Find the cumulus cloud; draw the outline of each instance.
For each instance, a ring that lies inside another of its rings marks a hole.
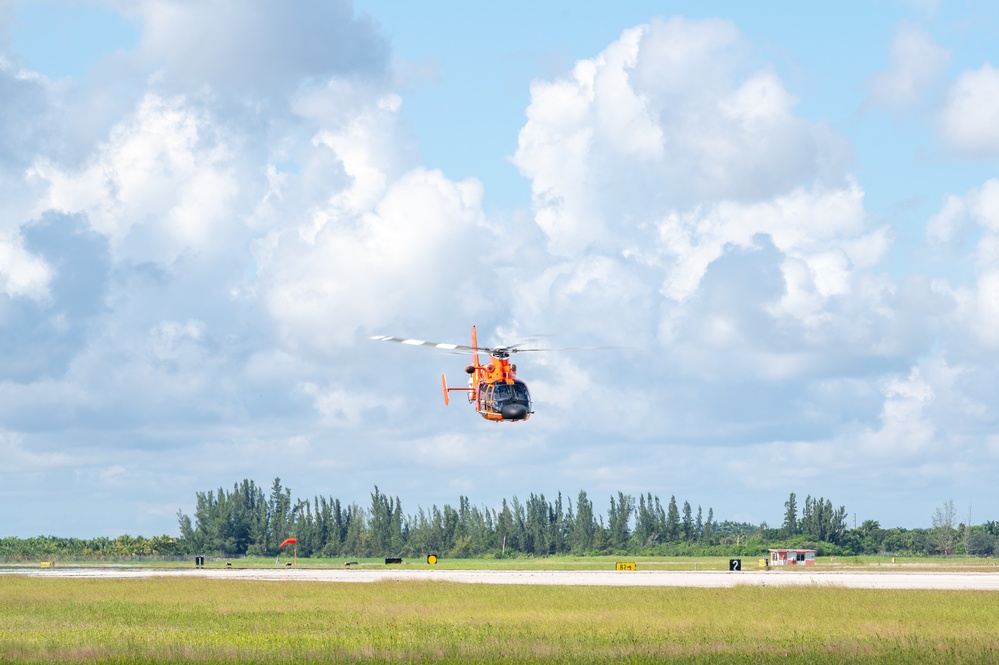
[[[618,343],[630,338],[670,345],[690,334],[690,358],[709,359],[711,354],[695,351],[709,339],[722,346],[748,334],[753,343],[737,345],[748,358],[751,346],[775,337],[762,334],[787,316],[813,330],[836,328],[837,298],[866,296],[856,280],[881,261],[891,243],[887,228],[873,226],[864,211],[862,188],[842,170],[842,141],[826,129],[794,115],[795,98],[770,69],[745,65],[753,60],[734,25],[723,21],[690,21],[676,18],[630,29],[596,58],[577,63],[568,78],[533,83],[531,104],[514,161],[533,184],[535,221],[547,236],[550,252],[565,258],[524,291],[536,294],[518,302],[518,318],[545,317],[565,321],[570,311],[614,313],[610,318],[575,317],[583,331],[601,326]],[[751,301],[759,316],[739,322],[715,315],[710,331],[690,327],[694,311],[712,308],[696,298],[711,265],[744,251],[754,252],[764,245],[776,251],[768,259],[776,279],[764,299]],[[801,365],[771,347],[754,370],[777,377]],[[572,306],[562,285],[585,285]],[[649,289],[650,279],[659,281],[658,292]],[[600,277],[587,276],[600,265]]]
[[[891,243],[887,228],[873,225],[864,210],[862,187],[843,170],[843,141],[824,128],[794,115],[795,98],[769,68],[747,66],[754,58],[733,24],[722,21],[692,21],[676,18],[630,29],[596,58],[577,63],[569,76],[553,81],[536,81],[514,163],[532,180],[535,218],[557,260],[526,290],[529,296],[518,302],[518,318],[563,321],[575,314],[575,326],[624,344],[626,340],[684,348],[675,361],[692,374],[704,373],[706,366],[768,378],[799,376],[815,364],[804,360],[810,347],[829,341],[824,331],[842,331],[856,314],[841,305],[878,297],[865,276],[883,259]],[[713,271],[720,287],[705,283]],[[732,293],[720,301],[709,293]]]
[[[77,457],[61,451],[43,451],[27,449],[21,436],[0,431],[0,452],[5,460],[4,471],[8,473],[17,473],[26,474],[55,469],[71,467],[83,461]]]
[[[152,67],[160,67],[167,85],[190,89],[206,84],[221,94],[281,98],[307,80],[325,80],[333,76],[350,74],[377,75],[387,67],[388,47],[368,16],[355,16],[350,1],[319,2],[313,1],[279,5],[264,1],[212,0],[205,2],[174,2],[167,0],[146,0],[142,2],[119,3],[122,11],[137,18],[143,27],[139,56]]]
[[[203,322],[196,320],[190,320],[183,323],[175,321],[164,321],[156,325],[149,333],[149,346],[155,359],[164,362],[183,362],[189,366],[185,369],[193,369],[196,364],[202,361],[200,346],[201,339],[204,333],[205,326]]]
[[[0,133],[0,188],[3,192],[0,202],[0,288],[9,298],[24,297],[41,300],[47,297],[52,271],[45,261],[25,248],[20,227],[31,219],[38,188],[25,179],[25,169],[30,165],[33,155],[48,152],[52,145],[50,125],[52,100],[49,87],[41,77],[18,67],[0,49],[0,96],[4,101],[0,117],[3,121],[3,129]]]
[[[110,267],[106,242],[88,230],[83,219],[55,214],[48,214],[23,228],[20,238],[26,251],[24,255],[0,255],[0,274],[9,269],[16,280],[7,283],[9,300],[0,301],[0,376],[21,378],[60,375],[87,341],[92,325],[104,313]],[[32,290],[19,291],[10,287],[32,280]]]
[[[990,265],[999,259],[999,255],[994,254],[993,238],[999,231],[999,180],[992,178],[961,196],[953,195],[947,197],[939,211],[934,214],[927,223],[926,232],[928,241],[936,245],[953,245],[967,235],[969,224],[973,224],[987,234],[977,243],[978,261],[980,265]]]
[[[731,455],[722,463],[752,488],[785,490],[790,485],[803,484],[839,492],[862,493],[865,486],[890,488],[877,496],[887,510],[896,496],[907,502],[914,500],[911,492],[954,478],[975,482],[988,475],[992,462],[986,435],[995,418],[977,397],[981,384],[994,370],[952,363],[943,355],[930,355],[906,369],[863,381],[851,378],[832,382],[822,391],[808,396],[802,404],[805,408],[826,411],[839,409],[835,398],[850,395],[858,402],[828,435],[809,439],[787,438],[745,446],[743,455]],[[711,456],[711,449],[700,452]]]
[[[967,261],[971,267],[971,275],[965,280],[958,277],[947,283],[947,289],[957,305],[953,324],[956,330],[971,332],[976,342],[993,349],[999,345],[999,273],[999,261],[999,180],[992,178],[961,196],[953,195],[946,198],[939,211],[930,218],[926,228],[927,240],[935,247],[942,247],[961,260]]]
[[[906,378],[897,377],[890,379],[883,388],[885,398],[880,416],[880,427],[874,430],[869,430],[861,439],[861,444],[870,450],[875,456],[902,456],[910,457],[922,451],[934,441],[934,427],[926,412],[927,407],[934,401],[934,392],[928,383],[922,378],[918,368],[914,368]]]
[[[64,421],[119,433],[144,428],[130,443],[108,434],[113,446],[187,447],[192,427],[220,428],[204,437],[253,443],[237,429],[252,419],[255,431],[272,432],[264,423],[301,418],[298,440],[323,439],[325,431],[382,426],[391,412],[415,421],[390,393],[358,397],[352,382],[391,383],[388,372],[368,373],[358,359],[377,350],[351,351],[359,332],[372,332],[402,318],[464,332],[488,289],[498,298],[513,286],[496,281],[489,271],[511,260],[510,245],[501,246],[482,208],[483,187],[475,178],[457,182],[417,164],[414,147],[400,116],[401,100],[380,78],[385,46],[365,19],[352,19],[349,5],[324,5],[319,14],[336,24],[325,26],[303,7],[276,15],[261,4],[236,7],[221,2],[197,6],[147,2],[130,9],[144,24],[143,57],[161,57],[163,69],[79,160],[41,149],[38,143],[17,145],[22,214],[0,238],[0,285],[11,298],[29,298],[39,303],[29,310],[0,307],[1,337],[21,349],[16,363],[6,362],[3,376],[18,380],[24,422],[36,423],[56,399]],[[286,49],[260,80],[228,74],[250,72],[245,61],[197,62],[206,52],[177,50],[177,37],[192,20],[201,36],[237,39],[226,25],[226,12],[237,13],[247,29],[248,48]],[[249,106],[234,115],[231,101],[267,93],[283,110]],[[70,255],[53,249],[61,234],[81,238]],[[46,102],[48,90],[34,83],[16,89]],[[73,228],[47,225],[46,219],[72,220]],[[32,347],[50,353],[25,353],[28,336]],[[273,22],[297,30],[269,30]],[[440,312],[445,293],[452,310]]]
[[[941,209],[934,214],[927,223],[926,232],[927,240],[934,245],[945,247],[961,247],[964,243],[964,238],[968,220],[967,207],[961,197],[950,195],[946,200]]]
[[[918,101],[926,89],[936,81],[950,60],[948,51],[936,44],[931,35],[922,28],[903,21],[897,28],[892,43],[890,53],[890,66],[888,70],[876,73],[867,83],[870,90],[867,104],[901,107],[910,105]]]
[[[982,342],[993,349],[999,347],[999,269],[992,268],[984,271],[980,274],[976,286],[973,313],[974,328]]]
[[[788,192],[803,183],[841,178],[842,143],[822,127],[794,116],[795,99],[768,68],[748,69],[743,53],[746,49],[733,25],[723,21],[691,21],[675,18],[628,30],[596,58],[578,62],[569,76],[555,81],[536,81],[513,163],[531,180],[537,221],[548,236],[551,251],[570,255],[592,246],[621,247],[621,227],[633,227],[677,208],[689,209],[705,201],[729,200],[748,204]]]
[[[722,202],[707,209],[700,207],[685,213],[672,213],[658,224],[659,256],[665,258],[670,269],[664,286],[664,293],[680,301],[694,291],[709,262],[721,256],[726,246],[751,247],[755,235],[765,232],[791,262],[800,260],[807,269],[807,285],[797,281],[802,276],[789,267],[787,277],[788,286],[797,292],[789,297],[801,296],[801,290],[806,289],[821,297],[848,294],[853,268],[870,268],[882,258],[889,244],[885,228],[871,228],[863,208],[863,193],[855,182],[849,188],[826,191],[797,190],[765,202],[750,205]],[[787,311],[793,313],[792,300],[787,300]]]
[[[310,224],[304,233],[281,235],[262,270],[267,306],[289,343],[317,350],[350,343],[359,330],[381,327],[404,311],[437,311],[442,293],[453,293],[457,301],[477,296],[475,269],[480,263],[475,248],[481,243],[488,243],[491,235],[481,208],[481,187],[476,181],[452,182],[439,172],[415,169],[389,185],[373,204],[350,215],[338,215],[341,200],[334,200],[330,208],[313,212],[323,218],[318,231]]]
[[[48,287],[52,272],[49,266],[43,261],[25,251],[18,238],[0,238],[0,284],[8,297],[26,296],[39,300],[44,299],[48,294]]]
[[[963,72],[950,89],[939,119],[939,132],[945,146],[959,155],[974,158],[993,158],[999,155],[999,72],[988,62],[978,69]]]
[[[107,141],[101,145],[86,167],[78,171],[68,171],[47,160],[40,160],[32,167],[30,174],[48,185],[48,195],[38,203],[37,215],[49,210],[84,214],[93,230],[109,238],[117,259],[136,263],[153,262],[169,265],[186,251],[203,251],[227,239],[226,227],[237,223],[235,194],[238,187],[228,162],[231,158],[225,141],[214,134],[217,128],[207,114],[189,106],[183,98],[166,99],[150,93],[138,105],[133,115],[113,128]]]

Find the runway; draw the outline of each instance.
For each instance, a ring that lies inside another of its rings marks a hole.
[[[274,582],[283,581],[301,581],[331,583],[354,583],[426,581],[476,584],[632,587],[674,587],[729,588],[737,586],[803,586],[863,589],[909,589],[999,591],[999,572],[956,572],[900,571],[885,572],[800,570],[727,572],[715,571],[542,571],[407,569],[221,568],[158,568],[58,566],[51,568],[2,568],[0,573],[50,578],[98,578],[131,579],[158,577],[198,577],[206,579],[232,579]]]

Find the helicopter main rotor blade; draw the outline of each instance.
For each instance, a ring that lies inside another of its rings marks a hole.
[[[389,336],[368,336],[373,340],[394,342],[414,346],[425,346],[453,352],[461,352],[472,353],[479,352],[494,355],[505,356],[513,353],[588,350],[608,350],[621,349],[626,347],[609,346],[589,347],[561,347],[539,348],[519,348],[520,344],[527,343],[523,342],[510,346],[478,347],[463,345]]]
[[[545,338],[555,337],[555,334],[535,334],[514,344],[504,345],[505,348],[512,349],[518,348],[530,343],[535,343]]]
[[[529,349],[511,347],[507,347],[507,349],[510,353],[529,352],[539,352],[575,350],[619,350],[627,347],[607,346],[599,346],[597,347],[564,347],[542,348],[527,348]]]
[[[414,346],[425,346],[447,350],[473,351],[490,352],[490,348],[475,347],[464,345],[445,343],[440,343],[421,340],[387,336],[369,336],[369,339],[380,341],[389,341]]]

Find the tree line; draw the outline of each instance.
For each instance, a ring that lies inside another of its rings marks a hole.
[[[712,507],[705,511],[673,496],[666,502],[651,493],[634,496],[620,492],[610,496],[607,510],[600,512],[584,490],[573,500],[558,493],[553,500],[532,492],[526,500],[504,498],[498,508],[474,506],[467,496],[460,496],[457,505],[420,507],[412,514],[404,512],[399,497],[386,495],[375,485],[368,505],[341,502],[338,498],[317,496],[309,500],[296,499],[277,477],[267,493],[251,479],[234,484],[232,489],[198,492],[192,517],[178,511],[179,538],[170,536],[81,539],[48,537],[0,539],[0,560],[49,557],[117,559],[139,556],[280,556],[280,545],[287,537],[295,537],[298,557],[421,557],[430,554],[452,558],[571,555],[760,556],[773,547],[804,547],[817,550],[819,555],[961,555],[992,556],[999,540],[999,524],[993,521],[974,526],[958,523],[952,500],[933,513],[931,529],[882,528],[877,521],[867,520],[858,527],[848,529],[846,508],[824,498],[806,497],[800,511],[794,492],[784,504],[784,518],[780,527],[716,520]]]
[[[658,547],[688,548],[717,543],[731,525],[715,523],[711,507],[706,513],[684,501],[681,508],[673,496],[666,505],[651,493],[635,498],[620,492],[611,497],[605,520],[584,490],[573,501],[558,494],[554,500],[533,493],[524,501],[503,499],[499,508],[475,507],[467,496],[460,496],[457,505],[421,507],[413,515],[404,512],[399,498],[386,495],[375,485],[368,507],[318,495],[311,500],[293,499],[278,477],[267,494],[250,479],[234,485],[232,490],[197,492],[193,517],[178,512],[181,547],[192,553],[201,552],[273,556],[286,538],[296,537],[298,555],[327,557],[420,556],[433,553],[454,558],[521,555],[541,556],[631,552],[636,548],[651,551]]]
[[[166,535],[151,537],[122,535],[116,538],[100,537],[91,539],[42,536],[27,538],[6,537],[0,538],[0,560],[37,559],[41,560],[58,558],[75,559],[96,559],[107,560],[137,557],[173,557],[187,554],[187,550],[174,536]]]

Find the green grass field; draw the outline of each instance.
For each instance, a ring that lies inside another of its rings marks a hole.
[[[874,591],[809,587],[738,587],[731,589],[553,587],[483,585],[430,582],[325,583],[210,580],[196,578],[74,579],[5,575],[0,578],[0,663],[57,662],[153,663],[163,662],[350,663],[362,662],[637,663],[691,662],[940,663],[999,662],[999,594],[978,592]]]

